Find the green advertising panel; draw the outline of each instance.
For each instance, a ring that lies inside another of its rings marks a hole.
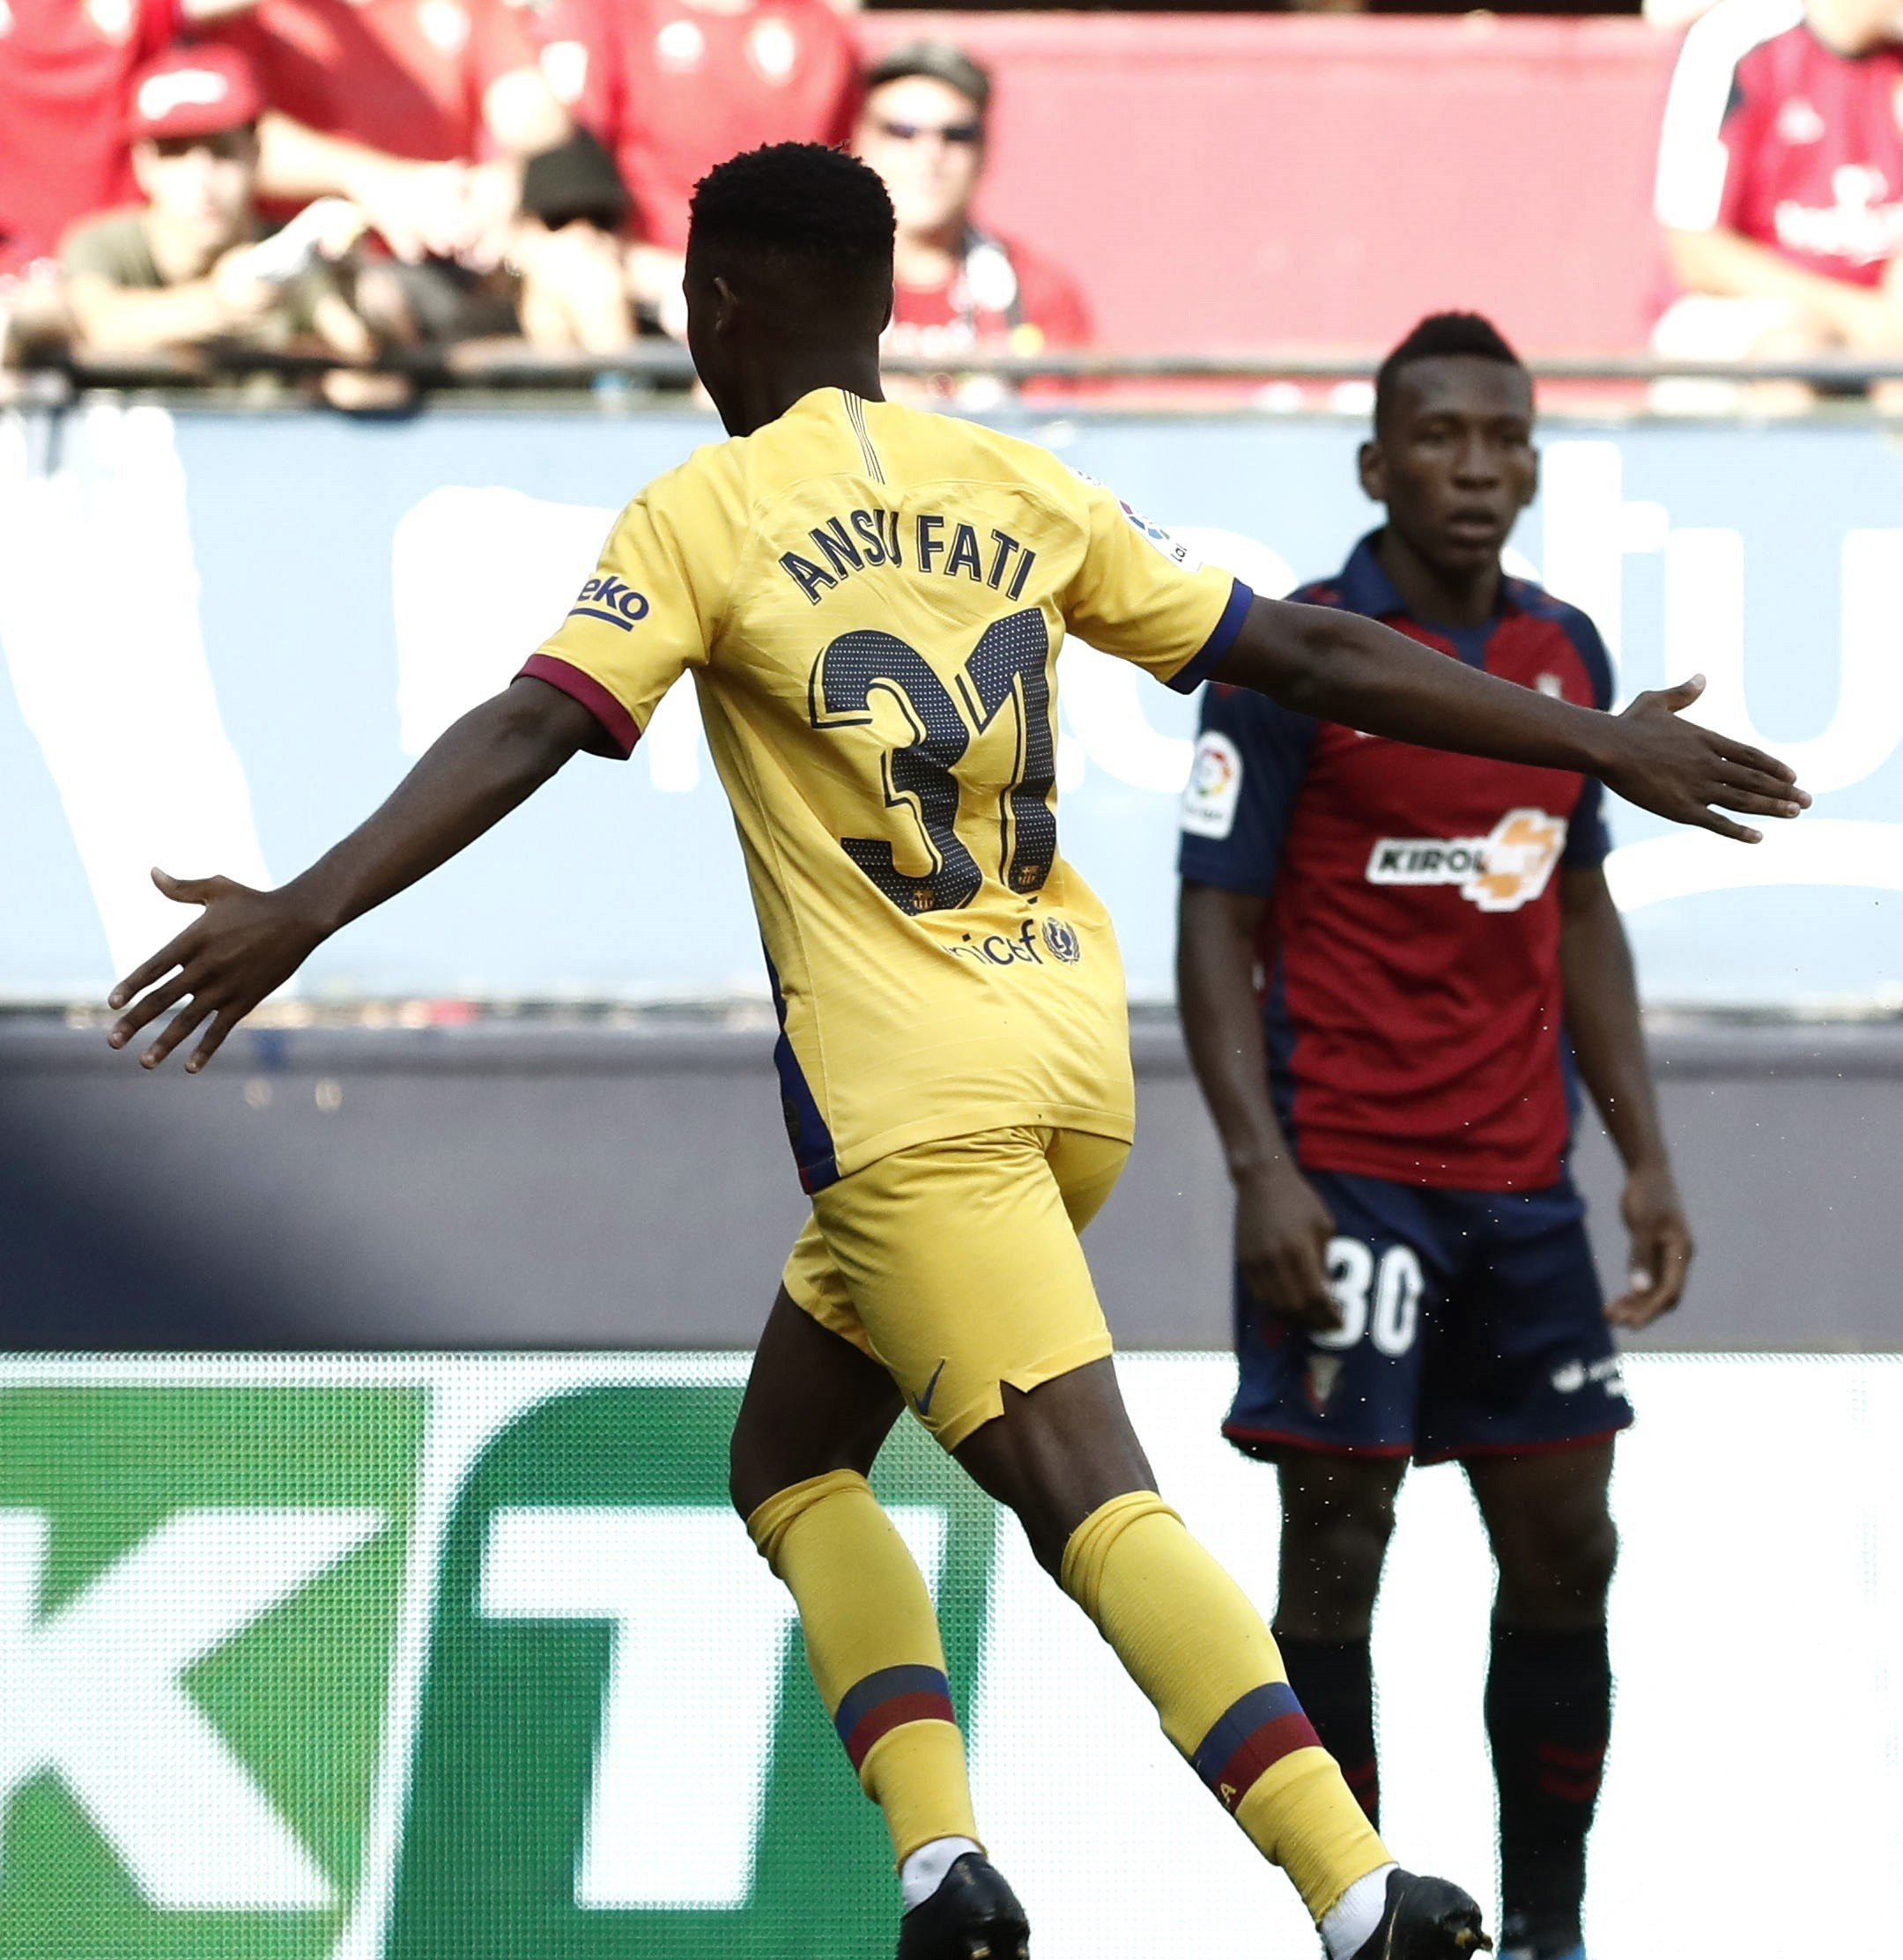
[[[863,1799],[810,1682],[792,1609],[726,1501],[726,1443],[747,1363],[740,1355],[0,1358],[0,1960],[886,1960],[900,1905],[877,1812]],[[1855,1870],[1873,1926],[1903,1917],[1903,1363],[1877,1357],[1636,1357],[1630,1378],[1643,1421],[1623,1446],[1615,1496],[1622,1541],[1611,1631],[1619,1709],[1592,1860],[1588,1951],[1785,1960],[1821,1870]],[[873,1480],[937,1596],[985,1838],[1031,1912],[1037,1960],[1236,1952],[1302,1960],[1315,1946],[1301,1908],[1180,1759],[1093,1629],[1036,1566],[1025,1541],[906,1422]],[[1492,1568],[1464,1481],[1453,1470],[1408,1478],[1374,1646],[1381,1692],[1383,1826],[1402,1858],[1491,1890],[1494,1795],[1481,1723]],[[1219,1439],[1232,1367],[1225,1357],[1142,1356],[1122,1365],[1126,1394],[1168,1498],[1265,1609],[1275,1584],[1274,1476]],[[1782,1741],[1736,1719],[1761,1689],[1761,1650],[1736,1630],[1776,1622],[1790,1598],[1803,1599],[1812,1720]],[[1753,1885],[1719,1896],[1662,1879],[1662,1842],[1675,1870],[1751,1864]],[[1764,1788],[1796,1775],[1817,1801],[1766,1806]],[[1738,1434],[1795,1438],[1801,1448],[1738,1453]]]
[[[355,1897],[383,1727],[395,1611],[405,1575],[424,1396],[413,1388],[19,1387],[0,1396],[0,1799],[7,1806],[0,1883],[0,1956],[17,1960],[315,1960],[333,1947]]]
[[[605,1387],[557,1396],[521,1416],[486,1447],[465,1485],[443,1543],[430,1666],[391,1925],[389,1960],[492,1959],[836,1960],[863,1951],[871,1927],[888,1928],[892,1892],[885,1831],[848,1771],[794,1636],[791,1601],[766,1571],[725,1496],[727,1439],[738,1403],[737,1387]],[[885,1453],[877,1482],[936,1584],[956,1696],[969,1703],[995,1531],[990,1506],[965,1491],[921,1435],[907,1429]]]
[[[760,1561],[725,1494],[727,1445],[742,1379],[732,1359],[659,1363],[656,1379],[587,1384],[585,1362],[522,1360],[77,1365],[74,1379],[0,1387],[0,1960],[834,1960],[888,1947],[896,1896],[882,1823],[849,1773],[807,1672],[790,1601]],[[876,1482],[939,1601],[955,1693],[967,1702],[975,1679],[996,1537],[995,1513],[909,1424],[885,1452]]]

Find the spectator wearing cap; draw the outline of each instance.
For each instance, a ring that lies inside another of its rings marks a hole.
[[[0,275],[18,274],[37,262],[50,262],[70,225],[85,215],[126,201],[134,194],[122,130],[130,76],[168,45],[181,28],[250,5],[252,0],[7,0],[0,8]]]
[[[261,91],[249,63],[229,48],[208,46],[174,49],[148,64],[133,79],[126,125],[132,172],[144,203],[85,221],[70,233],[60,253],[68,300],[84,351],[126,354],[191,348],[224,337],[283,342],[307,336],[345,361],[364,362],[376,351],[375,338],[345,297],[334,270],[364,229],[361,216],[341,200],[314,208],[278,237],[267,239],[255,203]]]
[[[978,351],[1025,356],[1086,344],[1091,337],[1087,314],[1077,289],[1062,271],[1025,246],[979,225],[973,206],[983,175],[991,85],[987,70],[952,43],[928,39],[900,48],[878,61],[869,72],[853,147],[885,180],[896,212],[894,314],[884,344],[890,353],[952,359]],[[995,390],[966,381],[956,389],[966,400]]]
[[[1688,30],[1676,68],[1662,123],[1655,205],[1679,293],[1655,327],[1654,349],[1672,358],[1737,361],[1803,359],[1835,351],[1886,359],[1903,356],[1903,50],[1898,38],[1897,0],[1722,0]],[[1803,405],[1808,389],[1758,389],[1760,406]]]
[[[541,45],[542,69],[559,99],[612,152],[633,203],[627,268],[631,290],[641,305],[678,336],[685,325],[679,289],[692,186],[715,164],[744,150],[787,140],[843,145],[851,133],[857,99],[857,58],[848,32],[827,0],[529,0],[529,25]]]
[[[69,342],[73,329],[54,258],[62,237],[74,221],[134,196],[122,127],[129,78],[138,66],[165,48],[180,28],[252,4],[252,0],[0,0],[0,364],[52,351]]]

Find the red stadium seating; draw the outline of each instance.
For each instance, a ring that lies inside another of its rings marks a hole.
[[[1130,351],[1382,347],[1423,312],[1451,304],[1484,309],[1530,352],[1609,352],[1642,345],[1659,270],[1648,205],[1658,122],[1677,41],[1634,20],[902,13],[860,16],[862,39],[875,52],[928,32],[954,38],[995,69],[998,95],[987,218],[1057,257],[1085,287],[1105,345]]]

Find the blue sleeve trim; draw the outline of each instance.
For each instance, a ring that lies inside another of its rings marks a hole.
[[[1568,869],[1593,869],[1603,865],[1611,850],[1611,839],[1604,814],[1603,786],[1595,779],[1586,778],[1569,824],[1566,842],[1561,859],[1562,868]]]
[[[1603,865],[1611,853],[1611,846],[1602,783],[1586,776],[1571,819],[1561,865],[1565,869],[1594,869]],[[1587,670],[1597,709],[1611,712],[1616,694],[1616,684],[1610,654],[1593,620],[1580,609],[1553,601],[1556,621]]]
[[[1166,683],[1173,689],[1187,695],[1202,684],[1231,648],[1255,595],[1238,579],[1233,579],[1230,596],[1217,624],[1201,649]]]
[[[1588,616],[1576,608],[1561,604],[1558,609],[1557,621],[1587,669],[1594,692],[1596,707],[1610,712],[1617,692],[1610,654],[1597,629]]]

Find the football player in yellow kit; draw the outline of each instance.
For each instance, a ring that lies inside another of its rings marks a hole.
[[[685,281],[694,361],[730,435],[650,485],[623,511],[572,611],[507,689],[449,729],[367,823],[279,891],[154,875],[201,916],[115,989],[115,1047],[172,1007],[179,1010],[142,1059],[153,1067],[209,1019],[190,1070],[328,936],[464,847],[581,751],[626,755],[668,686],[689,670],[743,846],[783,1031],[776,1053],[788,1128],[812,1207],[766,1328],[733,1442],[732,1492],[760,1550],[796,1597],[814,1676],[852,1763],[889,1823],[906,1900],[899,1952],[912,1960],[1028,1953],[1024,1913],[979,1844],[937,1631],[923,1580],[865,1481],[874,1455],[906,1402],[982,1487],[1016,1512],[1039,1558],[1090,1616],[1158,1710],[1165,1730],[1262,1852],[1288,1871],[1337,1960],[1446,1960],[1488,1944],[1467,1895],[1396,1867],[1302,1715],[1261,1616],[1165,1505],[1124,1411],[1078,1234],[1113,1187],[1131,1135],[1133,1100],[1119,960],[1108,918],[1056,847],[1055,659],[1066,630],[1184,690],[1210,676],[1388,736],[1588,773],[1662,815],[1750,839],[1711,806],[1787,817],[1808,801],[1781,764],[1678,719],[1696,683],[1605,715],[1486,676],[1355,615],[1257,598],[1030,444],[881,400],[877,346],[892,303],[892,210],[877,177],[837,152],[780,144],[720,166],[698,188]]]

